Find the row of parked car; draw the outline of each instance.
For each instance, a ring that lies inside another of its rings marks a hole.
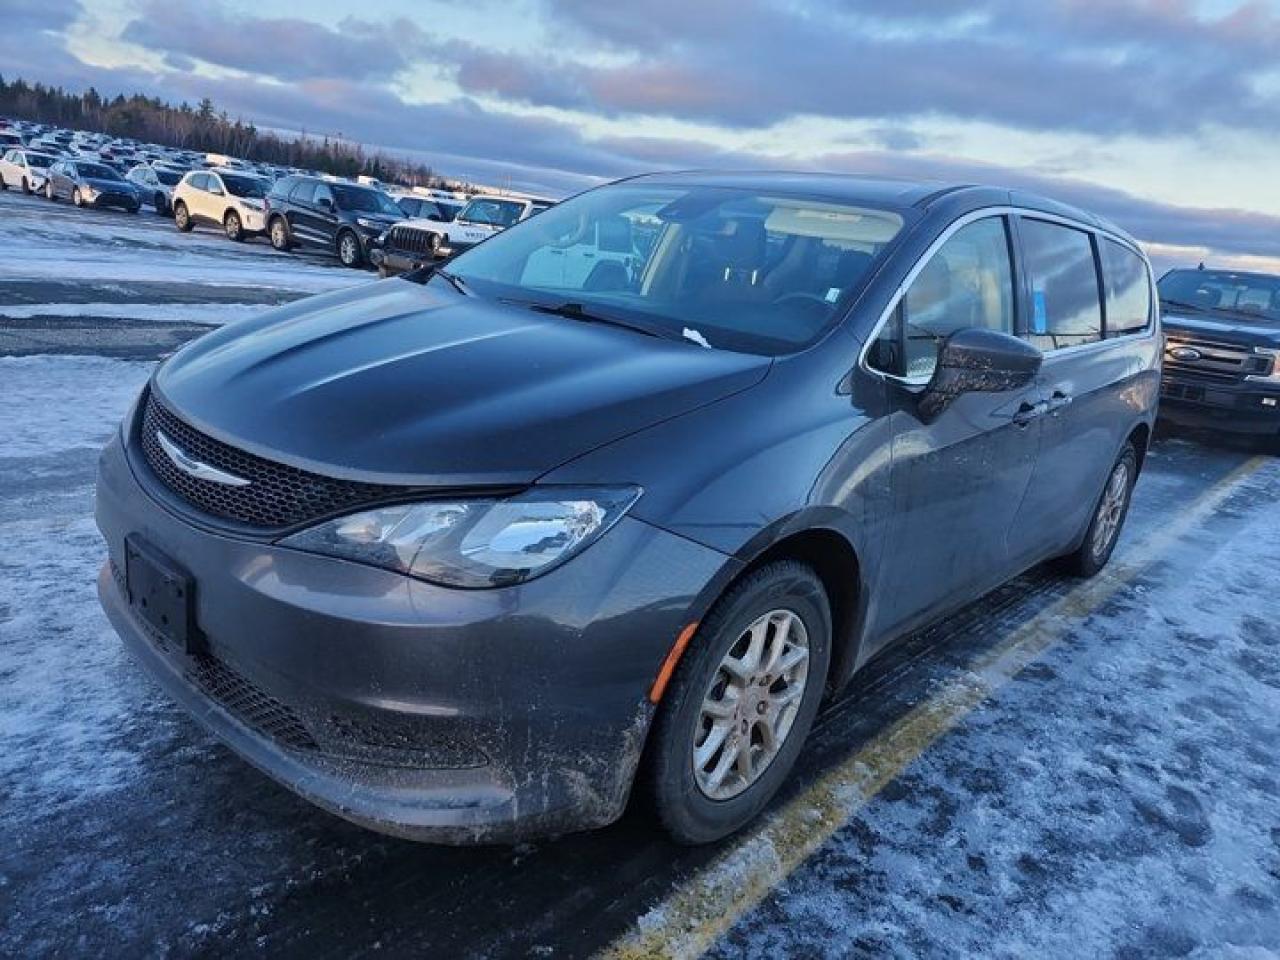
[[[13,189],[82,207],[111,207],[137,213],[146,205],[186,232],[202,225],[219,229],[235,243],[262,235],[280,252],[299,247],[330,252],[348,267],[374,266],[384,276],[409,270],[451,255],[552,205],[551,199],[495,194],[472,195],[419,188],[390,189],[367,176],[352,181],[313,172],[251,163],[236,158],[116,140],[101,135],[39,129],[40,125],[0,127],[0,189]]]

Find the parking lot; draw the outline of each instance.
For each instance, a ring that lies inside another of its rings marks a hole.
[[[97,606],[95,579],[103,554],[91,514],[95,456],[158,359],[205,329],[311,293],[375,280],[322,258],[274,253],[262,240],[239,246],[212,232],[184,235],[157,216],[86,211],[10,194],[0,196],[0,662],[0,829],[0,955],[29,957],[302,954],[311,957],[695,956],[1264,956],[1280,946],[1280,460],[1263,448],[1203,435],[1163,435],[1151,451],[1113,567],[1087,584],[1036,569],[880,658],[823,717],[772,817],[714,848],[682,849],[663,839],[640,810],[605,831],[513,848],[440,849],[376,836],[320,811],[260,775],[199,729],[131,663]]]

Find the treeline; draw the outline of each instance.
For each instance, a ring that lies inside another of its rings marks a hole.
[[[0,115],[148,142],[191,151],[221,153],[258,162],[316,170],[346,177],[365,174],[384,181],[436,187],[455,185],[436,175],[429,166],[411,163],[376,152],[366,152],[360,144],[324,136],[289,137],[259,130],[254,124],[231,118],[207,97],[194,106],[186,102],[174,106],[161,100],[138,95],[104,98],[94,87],[80,93],[18,79],[8,82],[0,75]]]

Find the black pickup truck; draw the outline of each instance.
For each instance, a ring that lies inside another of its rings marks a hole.
[[[1201,269],[1174,269],[1158,281],[1165,339],[1160,417],[1174,423],[1280,438],[1280,275]]]

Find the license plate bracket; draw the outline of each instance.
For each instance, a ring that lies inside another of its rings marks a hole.
[[[195,654],[201,650],[201,635],[194,621],[194,579],[177,564],[137,535],[129,535],[125,543],[125,569],[126,589],[131,609],[168,644],[187,654]]]

